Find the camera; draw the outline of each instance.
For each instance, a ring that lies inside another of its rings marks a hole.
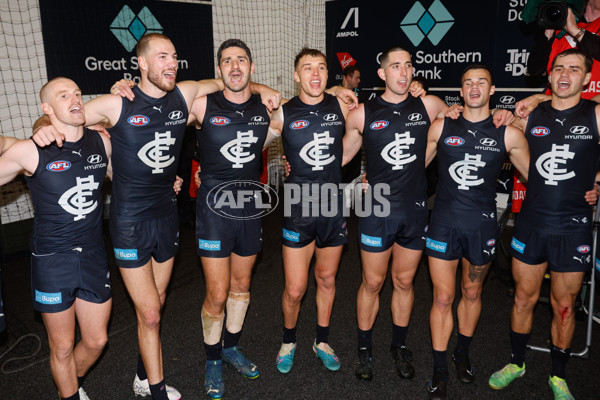
[[[537,19],[539,26],[545,29],[562,29],[565,25],[567,20],[569,5],[564,1],[548,1],[540,4]]]

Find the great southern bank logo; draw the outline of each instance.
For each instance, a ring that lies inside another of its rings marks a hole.
[[[136,16],[128,5],[124,5],[120,12],[110,25],[110,30],[124,47],[128,51],[132,51],[141,37],[147,33],[163,33],[163,28],[147,7],[143,7]]]
[[[435,47],[446,34],[454,23],[454,19],[445,7],[440,0],[434,0],[427,11],[421,3],[422,2],[416,1],[401,23],[401,28],[408,37],[414,46],[418,46],[426,36]]]

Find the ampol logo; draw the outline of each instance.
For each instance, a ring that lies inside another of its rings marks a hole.
[[[537,126],[531,129],[531,134],[535,136],[540,137],[547,136],[550,132],[551,131],[547,128],[542,126]]]
[[[296,130],[306,128],[309,124],[309,122],[305,120],[298,120],[293,122],[288,126],[292,129]]]
[[[223,126],[228,124],[231,122],[228,118],[220,116],[214,116],[208,121],[212,124],[218,126]]]
[[[464,140],[463,138],[456,136],[452,136],[447,138],[446,138],[444,142],[448,145],[451,146],[459,146],[463,145],[465,141]]]
[[[577,249],[578,252],[585,254],[590,252],[591,248],[589,245],[580,245]]]
[[[47,163],[46,169],[53,172],[61,172],[67,170],[71,167],[71,163],[68,161],[61,160],[59,161],[55,161],[48,164]]]
[[[370,126],[370,129],[375,130],[379,130],[384,128],[388,126],[389,124],[389,122],[385,120],[374,121]]]
[[[207,195],[207,205],[213,212],[221,216],[229,219],[244,220],[256,219],[269,214],[277,207],[279,200],[276,191],[268,185],[253,181],[245,180],[225,182],[212,188]],[[242,213],[236,213],[241,210],[245,211]]]
[[[127,120],[129,124],[136,126],[142,126],[147,125],[150,121],[150,120],[147,116],[143,115],[133,115],[135,116],[130,116]]]

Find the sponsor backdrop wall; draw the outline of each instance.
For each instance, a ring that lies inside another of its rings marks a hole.
[[[525,76],[526,63],[533,40],[533,26],[526,26],[520,19],[520,13],[527,0],[426,0],[394,2],[392,7],[384,0],[327,2],[327,26],[326,35],[330,84],[341,83],[343,67],[356,63],[361,69],[361,100],[382,92],[384,84],[377,76],[380,55],[386,48],[396,45],[403,46],[411,53],[416,73],[428,79],[432,94],[436,94],[449,104],[460,102],[459,94],[460,76],[466,66],[473,63],[481,63],[492,67],[496,86],[496,94],[492,99],[492,107],[514,109],[515,101],[541,90],[542,81]]]

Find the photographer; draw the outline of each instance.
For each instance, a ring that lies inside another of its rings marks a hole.
[[[592,71],[592,78],[588,88],[583,93],[582,97],[588,99],[600,94],[600,35],[600,0],[588,0],[583,8],[582,17],[578,23],[573,12],[569,7],[566,25],[562,28],[568,33],[559,39],[557,36],[559,32],[551,29],[544,30],[536,34],[536,42],[529,55],[527,68],[530,75],[542,75],[546,70],[549,75],[552,62],[555,56],[564,50],[574,47],[578,48],[589,54],[594,60]]]

